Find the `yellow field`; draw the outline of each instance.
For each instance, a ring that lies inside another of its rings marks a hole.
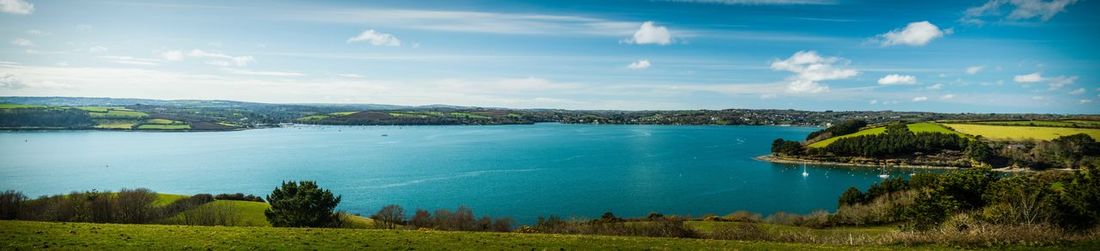
[[[991,139],[1014,140],[1034,139],[1037,140],[1051,140],[1059,137],[1081,133],[1087,134],[1094,139],[1100,139],[1100,129],[1076,128],[1054,127],[1007,126],[989,125],[961,124],[943,124],[946,126],[952,128],[956,131],[972,135],[979,135],[983,137]]]

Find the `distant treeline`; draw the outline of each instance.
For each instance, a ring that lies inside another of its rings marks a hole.
[[[0,128],[20,128],[24,127],[45,128],[54,128],[75,129],[90,128],[96,124],[86,112],[78,109],[42,108],[20,108],[18,109],[0,109]]]

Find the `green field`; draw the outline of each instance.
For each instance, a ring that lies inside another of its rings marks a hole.
[[[918,133],[939,133],[954,134],[965,137],[970,137],[969,135],[952,130],[936,123],[923,122],[921,123],[916,123],[908,124],[907,127],[911,132]],[[818,148],[827,146],[833,142],[840,139],[868,135],[873,135],[880,134],[885,132],[885,127],[876,127],[874,128],[866,129],[850,134],[830,138],[813,143],[807,146],[811,147]]]
[[[393,249],[460,250],[644,250],[654,249],[677,250],[734,250],[743,249],[760,250],[764,249],[829,250],[848,250],[852,247],[785,243],[637,237],[471,232],[396,230],[244,227],[214,227],[198,226],[65,223],[15,221],[0,221],[0,249],[40,249],[44,248],[110,250],[225,249],[302,250]],[[886,247],[858,247],[865,250],[890,250]]]
[[[162,194],[158,193],[157,195],[157,199],[151,204],[154,206],[164,206],[169,204],[180,199],[186,198],[189,197],[184,195],[168,194]]]
[[[187,130],[191,129],[190,125],[182,124],[173,124],[169,125],[159,124],[144,124],[139,126],[138,125],[138,129],[143,130]]]
[[[996,125],[1017,126],[1031,126],[1054,127],[1068,127],[1091,128],[1100,128],[1100,121],[1080,120],[1069,120],[1047,121],[1021,120],[1019,121],[987,121],[965,122],[969,124]]]
[[[228,217],[232,218],[232,226],[244,226],[267,227],[271,226],[263,212],[270,206],[267,203],[261,202],[226,200],[217,200],[183,212],[178,215],[164,219],[160,222],[167,224],[175,224],[182,225],[187,223],[183,219],[184,215],[191,214],[197,214],[216,209],[230,208]]]
[[[36,105],[16,104],[4,103],[0,103],[0,109],[7,109],[28,108],[42,108],[47,106]]]
[[[860,136],[867,135],[875,135],[880,134],[885,132],[885,127],[876,127],[873,128],[862,130],[855,133],[834,137],[819,141],[808,145],[808,147],[812,147],[816,148],[823,147],[827,146],[833,142],[840,139]]]
[[[1040,140],[1051,140],[1059,137],[1081,133],[1085,133],[1095,139],[1100,139],[1100,129],[1052,127],[1014,126],[982,125],[968,124],[943,124],[960,132],[972,135],[979,135],[986,138],[1002,140],[1025,140],[1029,139]]]
[[[101,129],[123,129],[127,130],[132,129],[136,122],[131,121],[109,120],[97,120],[97,124],[94,128]]]

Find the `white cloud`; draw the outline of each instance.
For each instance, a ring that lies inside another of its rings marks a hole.
[[[170,51],[165,51],[160,54],[163,59],[167,61],[180,61],[184,60],[185,55],[182,51],[178,50],[168,50]]]
[[[0,89],[5,89],[9,90],[26,88],[26,85],[22,81],[12,74],[5,74],[0,76]]]
[[[336,74],[336,76],[348,78],[364,78],[364,76],[357,74]]]
[[[1040,73],[1036,72],[1034,73],[1022,75],[1018,75],[1014,76],[1013,80],[1018,83],[1024,84],[1028,84],[1035,83],[1042,81],[1043,79]]]
[[[1085,93],[1086,91],[1086,89],[1084,88],[1079,88],[1069,92],[1069,94],[1074,95],[1080,95]]]
[[[665,26],[657,26],[651,21],[646,21],[641,26],[634,34],[632,38],[627,40],[626,42],[637,44],[653,44],[666,45],[671,44],[672,40],[671,34]]]
[[[30,40],[22,38],[16,38],[10,42],[11,44],[22,47],[31,47],[35,46],[34,42]]]
[[[1048,85],[1050,90],[1054,90],[1059,89],[1067,85],[1073,84],[1078,78],[1077,76],[1059,76],[1052,78],[1048,79],[1049,81]]]
[[[966,73],[972,75],[976,74],[980,72],[984,69],[984,66],[969,66],[971,67],[967,67],[965,70]]]
[[[305,76],[305,74],[294,72],[269,71],[254,71],[244,70],[232,68],[223,68],[222,70],[230,73],[243,75],[260,76],[283,77],[298,77]]]
[[[640,70],[649,68],[651,65],[650,61],[646,60],[641,60],[633,62],[627,66],[630,69]]]
[[[927,87],[926,89],[931,90],[938,90],[942,89],[944,85],[942,83],[938,83]]]
[[[909,75],[890,74],[880,78],[877,82],[881,85],[909,85],[916,84],[917,80],[915,76]]]
[[[90,53],[103,53],[108,51],[108,48],[101,46],[91,46],[93,47],[89,47],[87,51]]]
[[[873,105],[878,103],[880,101],[876,100],[871,100],[870,99],[869,104]]]
[[[139,58],[127,56],[102,56],[99,58],[107,59],[108,61],[120,64],[135,65],[150,66],[154,66],[159,65],[160,59],[144,58]]]
[[[795,75],[788,78],[787,91],[797,93],[814,93],[825,92],[829,90],[829,86],[818,83],[821,81],[845,79],[856,76],[859,72],[853,69],[847,68],[848,62],[842,58],[832,57],[824,57],[820,56],[814,51],[798,51],[789,58],[782,60],[775,59],[770,66],[772,70],[780,70],[795,73]]]
[[[377,46],[401,46],[401,41],[396,37],[390,34],[378,32],[372,29],[361,32],[356,36],[350,38],[346,40],[347,43],[366,42],[372,45]]]
[[[922,102],[927,100],[929,99],[925,96],[917,96],[919,97],[915,97],[911,100],[914,102]]]
[[[945,94],[940,97],[941,100],[945,100],[952,99],[956,97],[956,95],[952,94]]]
[[[1090,99],[1083,99],[1079,100],[1079,103],[1082,104],[1087,104],[1092,102],[1092,100]]]
[[[981,24],[985,22],[980,18],[985,16],[998,17],[1003,16],[1003,9],[1008,6],[1011,11],[1006,18],[1009,20],[1026,20],[1038,17],[1041,21],[1048,21],[1057,14],[1064,11],[1069,6],[1075,4],[1078,0],[1052,0],[1048,1],[1042,0],[991,0],[982,5],[967,9],[962,21],[969,23]]]
[[[242,67],[247,66],[249,63],[256,62],[252,56],[231,56],[226,54],[213,52],[208,52],[198,49],[194,49],[188,53],[188,57],[212,59],[206,62],[208,64],[220,66],[233,66]]]
[[[12,14],[25,15],[33,13],[35,9],[34,5],[24,0],[0,0],[0,12]]]
[[[49,33],[40,30],[34,29],[30,29],[32,30],[28,30],[24,33],[34,36],[42,36],[49,35]]]
[[[951,30],[943,30],[927,21],[909,23],[906,27],[893,30],[883,34],[878,35],[871,41],[877,41],[882,46],[906,45],[911,46],[923,46],[938,38],[942,37],[946,34],[951,34]]]

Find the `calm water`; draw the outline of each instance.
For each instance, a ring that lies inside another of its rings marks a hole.
[[[724,214],[741,209],[766,214],[781,211],[807,213],[817,209],[835,210],[837,196],[850,185],[864,188],[879,180],[877,171],[811,166],[808,177],[801,176],[801,167],[760,162],[752,158],[767,153],[774,138],[800,139],[816,128],[783,127],[585,125],[539,124],[505,126],[304,126],[229,132],[175,133],[88,131],[0,132],[0,189],[16,189],[33,196],[91,189],[107,190],[144,187],[160,192],[185,194],[239,192],[266,195],[283,180],[311,179],[343,196],[340,209],[355,213],[369,214],[386,204],[400,204],[410,212],[415,208],[452,208],[466,204],[479,215],[510,216],[525,224],[540,215],[595,217],[608,209],[621,216],[642,216],[653,210],[667,214]]]

